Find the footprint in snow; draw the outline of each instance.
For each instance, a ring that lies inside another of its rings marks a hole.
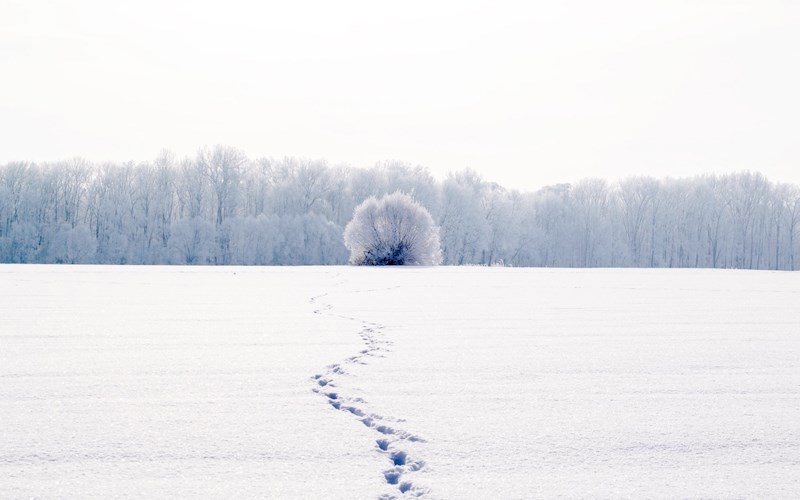
[[[400,448],[403,442],[425,442],[419,437],[383,423],[382,419],[401,424],[404,420],[368,413],[360,406],[366,403],[362,398],[350,397],[329,389],[336,387],[333,380],[338,375],[347,375],[342,364],[368,365],[364,358],[385,358],[385,353],[390,352],[391,341],[378,337],[385,326],[375,323],[361,321],[363,328],[358,334],[361,338],[364,346],[357,355],[349,357],[342,363],[328,365],[324,373],[315,374],[312,378],[315,383],[314,392],[323,395],[330,406],[337,411],[344,411],[354,416],[366,426],[374,430],[383,437],[375,441],[379,452],[386,455],[392,467],[382,473],[386,484],[396,487],[402,496],[422,497],[428,494],[429,490],[418,487],[404,477],[405,474],[421,470],[425,464],[423,460],[410,461],[407,451]],[[332,315],[332,305],[323,303],[313,313]],[[324,294],[311,299],[312,304],[317,305],[317,301],[328,294]],[[398,498],[394,495],[385,495],[380,498]],[[355,321],[360,320],[343,316],[337,316]]]

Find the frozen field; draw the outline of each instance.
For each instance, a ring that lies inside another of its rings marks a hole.
[[[0,266],[0,498],[364,498],[420,496],[441,499],[488,498],[800,498],[800,274],[709,270],[568,270],[476,268],[263,268]]]

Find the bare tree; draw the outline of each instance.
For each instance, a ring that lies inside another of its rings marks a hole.
[[[215,210],[216,217],[215,221],[217,226],[221,225],[225,218],[234,215],[238,202],[240,182],[242,178],[243,169],[247,162],[247,157],[239,150],[233,147],[217,145],[211,150],[202,147],[198,152],[196,161],[199,169],[203,176],[209,184],[216,201]]]

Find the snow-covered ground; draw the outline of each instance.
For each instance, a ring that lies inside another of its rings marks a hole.
[[[0,498],[239,497],[298,498],[369,498],[418,495],[428,498],[643,497],[800,498],[800,274],[709,270],[570,270],[479,268],[259,268],[0,266]]]

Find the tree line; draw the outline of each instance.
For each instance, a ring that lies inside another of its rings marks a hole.
[[[53,163],[10,162],[0,167],[0,263],[25,263],[295,265],[347,263],[349,254],[343,243],[343,230],[361,201],[399,191],[408,194],[429,211],[439,227],[444,265],[495,265],[553,267],[690,267],[795,270],[800,266],[800,189],[794,184],[773,183],[757,172],[675,179],[632,177],[616,183],[594,178],[545,187],[533,193],[507,189],[469,170],[452,173],[438,182],[426,168],[390,161],[367,169],[297,158],[251,160],[236,147],[201,148],[194,158],[177,159],[166,152],[150,163],[94,164],[80,158]]]

